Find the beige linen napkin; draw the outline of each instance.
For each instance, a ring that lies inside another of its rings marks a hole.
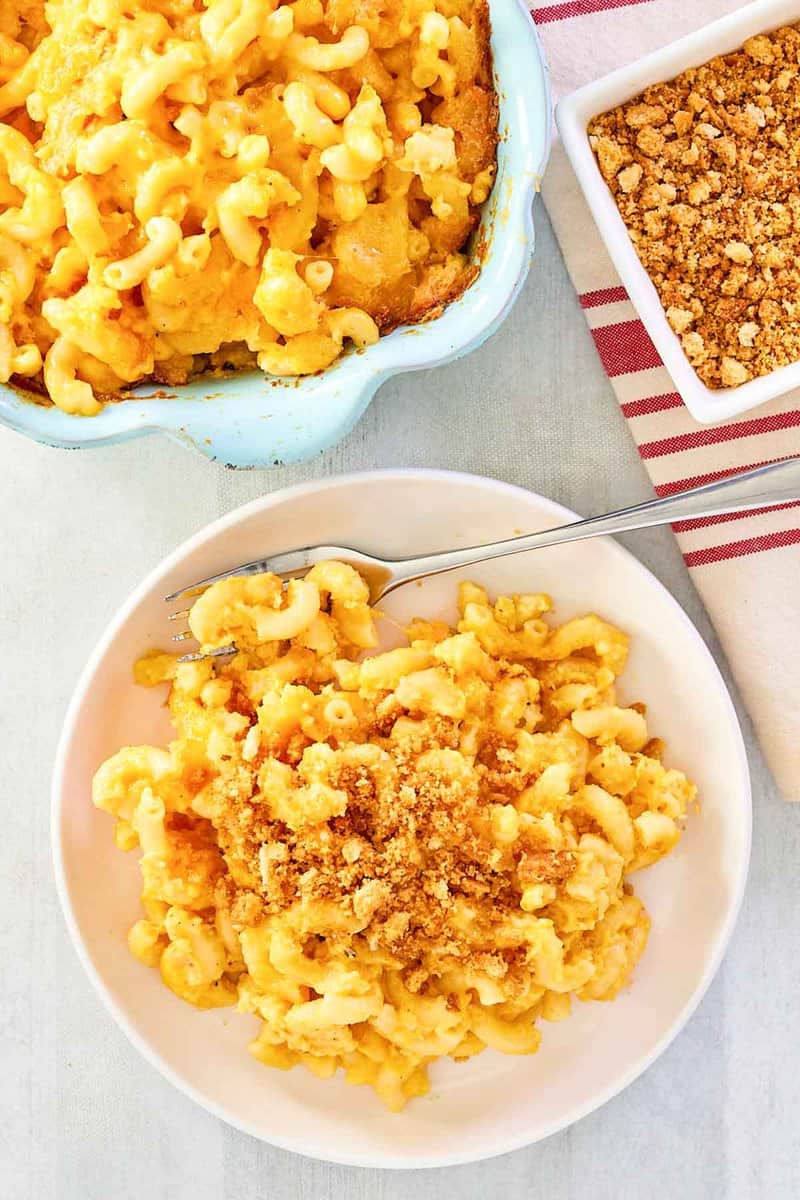
[[[800,454],[800,390],[740,417],[714,426],[701,426],[691,418],[633,308],[608,256],[562,148],[556,143],[543,186],[544,199],[601,358],[657,493],[663,495],[718,478],[730,472]],[[788,504],[780,509],[682,522],[673,527],[691,575],[710,614],[778,785],[787,800],[800,800],[800,673],[798,667],[800,608],[800,508]],[[556,4],[534,1],[531,11],[544,45],[556,100],[583,84],[656,49],[738,7],[734,0],[705,0],[691,5],[683,0],[570,0]]]

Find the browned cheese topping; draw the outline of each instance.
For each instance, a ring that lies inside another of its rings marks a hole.
[[[384,751],[389,759],[351,766],[333,771],[326,782],[347,797],[342,815],[294,831],[270,816],[269,795],[254,793],[255,781],[244,771],[216,784],[241,793],[222,798],[215,821],[220,846],[239,879],[238,888],[227,878],[218,883],[220,904],[235,896],[232,914],[235,925],[257,924],[265,915],[282,912],[297,900],[326,900],[351,910],[368,926],[371,949],[389,952],[403,963],[415,963],[435,949],[440,961],[456,955],[461,965],[476,965],[496,976],[505,976],[516,955],[511,949],[492,955],[476,944],[475,931],[463,937],[449,919],[456,896],[477,903],[483,912],[492,911],[499,924],[519,909],[521,889],[534,884],[561,885],[573,872],[576,860],[572,851],[551,849],[536,829],[519,835],[511,844],[499,845],[491,825],[489,805],[513,803],[521,790],[513,744],[491,737],[478,752],[474,775],[441,776],[425,767],[425,753],[447,747],[458,753],[460,722],[439,718],[413,738],[371,737],[371,745]],[[417,970],[406,984],[416,991],[428,974]],[[240,888],[247,875],[255,883],[251,891]],[[492,936],[488,927],[486,948],[491,949]]]

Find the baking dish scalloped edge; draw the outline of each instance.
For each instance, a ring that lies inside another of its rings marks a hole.
[[[108,404],[98,416],[84,418],[29,401],[11,387],[0,384],[0,422],[42,443],[65,448],[89,448],[161,431],[191,447],[209,459],[234,467],[264,467],[302,461],[317,455],[344,437],[364,412],[379,386],[394,375],[447,363],[479,347],[500,325],[512,306],[527,275],[534,251],[533,201],[538,191],[551,144],[552,104],[544,56],[534,24],[520,0],[490,0],[495,80],[500,106],[497,180],[483,216],[477,242],[481,247],[481,271],[472,286],[433,321],[399,328],[362,352],[349,352],[319,376],[288,380],[267,379],[257,370],[219,378],[206,376],[176,388],[156,391],[151,383],[139,386],[123,403]]]

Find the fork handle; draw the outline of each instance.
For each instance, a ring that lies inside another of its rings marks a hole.
[[[666,497],[656,499],[600,516],[592,517],[536,533],[498,542],[399,561],[392,564],[394,578],[383,591],[383,595],[403,584],[422,577],[509,555],[603,535],[612,535],[678,521],[778,505],[800,500],[800,456],[725,477],[720,480]]]

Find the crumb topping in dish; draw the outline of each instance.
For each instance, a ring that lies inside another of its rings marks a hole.
[[[655,285],[670,324],[700,379],[710,388],[734,387],[800,359],[800,194],[797,181],[800,164],[800,28],[792,26],[748,39],[740,49],[654,86],[614,110],[595,117],[589,126],[590,142],[641,261]]]

